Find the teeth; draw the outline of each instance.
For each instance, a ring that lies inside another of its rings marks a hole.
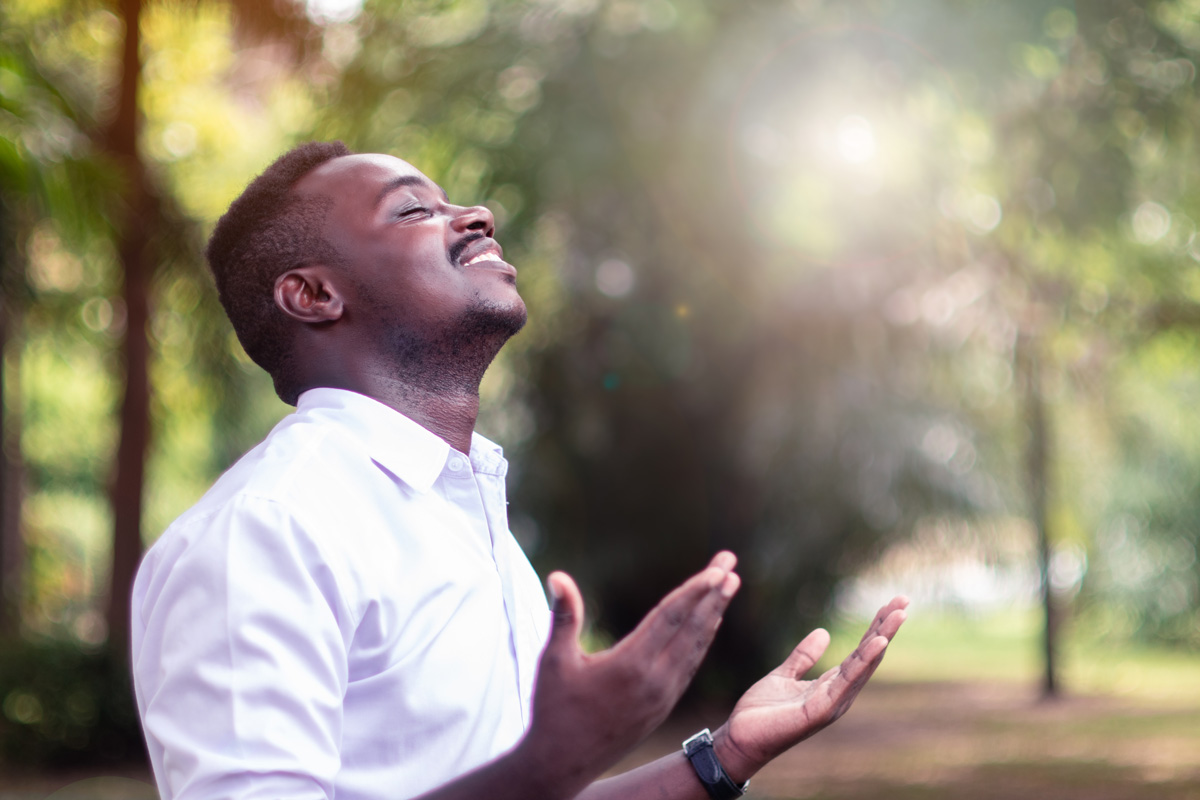
[[[500,261],[496,254],[488,252],[472,258],[465,264],[468,266],[484,261]]]

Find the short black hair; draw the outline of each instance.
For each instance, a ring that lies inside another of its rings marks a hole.
[[[274,303],[274,283],[286,271],[312,262],[340,263],[340,255],[322,234],[324,217],[333,201],[322,197],[300,198],[291,189],[308,172],[331,159],[352,154],[343,142],[305,142],[282,155],[248,185],[217,223],[205,251],[221,302],[247,355],[272,376],[279,398],[294,406],[299,392],[294,380],[293,357],[286,316]]]

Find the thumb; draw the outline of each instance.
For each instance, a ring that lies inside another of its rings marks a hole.
[[[830,642],[830,636],[824,629],[818,628],[807,635],[796,647],[780,667],[785,673],[796,680],[801,680],[804,676],[816,663],[824,653]]]
[[[557,571],[550,574],[547,579],[553,615],[552,625],[547,648],[567,648],[577,645],[582,628],[584,615],[583,600],[579,589],[571,577],[565,572]]]

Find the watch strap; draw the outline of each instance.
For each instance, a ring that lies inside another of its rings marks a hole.
[[[706,728],[683,742],[684,753],[692,765],[698,778],[712,800],[732,800],[743,795],[749,785],[749,780],[739,786],[725,771],[714,751],[711,732]]]

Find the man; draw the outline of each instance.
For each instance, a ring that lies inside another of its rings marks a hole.
[[[488,209],[458,207],[413,166],[391,156],[351,154],[341,143],[311,143],[285,154],[249,186],[218,223],[207,251],[222,301],[247,353],[271,374],[280,397],[298,407],[164,534],[144,559],[133,592],[133,655],[138,704],[162,798],[491,798],[497,800],[732,797],[771,758],[841,716],[874,670],[904,617],[902,597],[882,609],[853,655],[815,682],[800,680],[828,645],[824,631],[810,633],[783,665],[750,689],[710,741],[702,736],[681,753],[614,778],[592,782],[664,719],[693,675],[739,582],[732,554],[723,553],[659,604],[633,633],[609,651],[586,656],[577,645],[583,610],[579,591],[564,573],[551,574],[552,619],[539,582],[507,529],[503,459],[497,447],[474,433],[480,378],[502,345],[526,321],[513,267],[504,262]]]

